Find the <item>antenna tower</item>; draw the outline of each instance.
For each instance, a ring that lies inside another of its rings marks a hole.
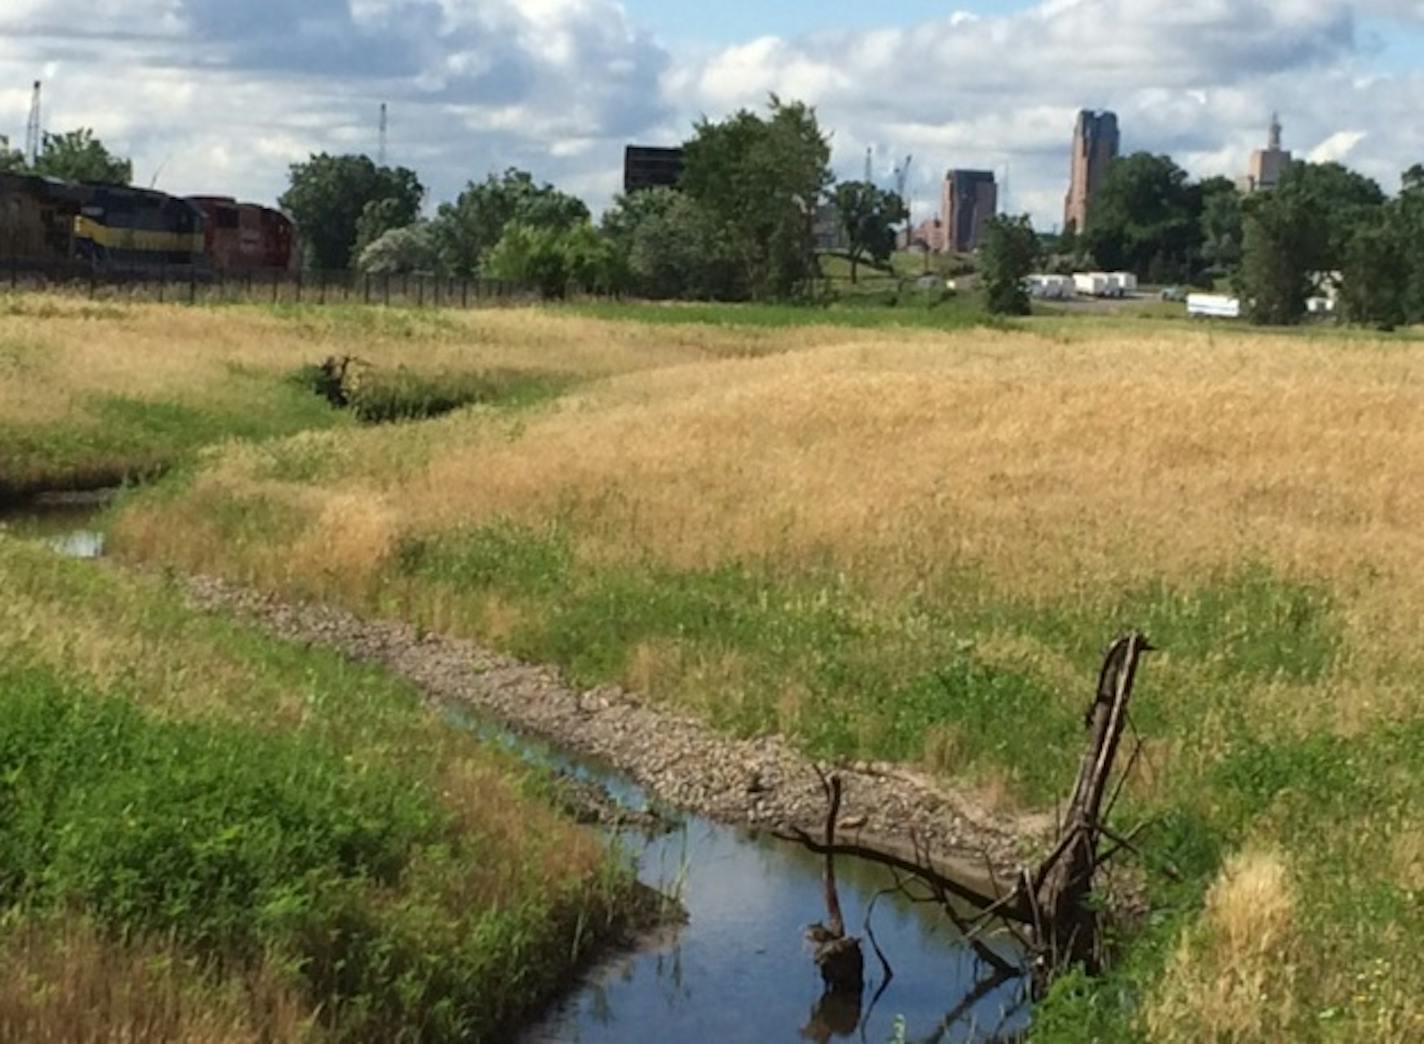
[[[31,168],[35,168],[40,153],[42,132],[41,131],[41,81],[35,80],[33,86],[32,101],[27,123],[25,152],[27,161]]]
[[[388,111],[387,104],[383,102],[380,106],[379,129],[378,158],[377,162],[379,167],[385,167],[387,162],[388,126]]]
[[[867,147],[865,156],[864,171],[864,176],[863,180],[868,184],[873,183],[873,148]]]

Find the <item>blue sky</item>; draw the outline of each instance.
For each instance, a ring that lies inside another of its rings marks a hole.
[[[922,217],[932,209],[946,168],[983,166],[1009,178],[1004,202],[1047,229],[1061,221],[1071,130],[1077,108],[1110,107],[1119,114],[1125,148],[1171,153],[1192,175],[1242,174],[1273,110],[1281,113],[1287,143],[1298,155],[1347,162],[1394,190],[1401,170],[1424,157],[1424,0],[1038,0],[1031,2],[904,0],[889,5],[845,0],[32,0],[0,0],[0,135],[22,136],[31,79],[44,78],[47,128],[89,127],[134,159],[139,178],[174,192],[224,193],[269,202],[283,190],[288,165],[316,152],[375,151],[378,106],[391,106],[390,158],[419,172],[434,206],[472,179],[515,164],[584,197],[597,212],[618,192],[623,145],[681,141],[694,119],[762,105],[770,92],[813,103],[832,138],[836,172],[856,177],[870,148],[878,177],[889,178],[897,158],[914,153],[910,191]]]

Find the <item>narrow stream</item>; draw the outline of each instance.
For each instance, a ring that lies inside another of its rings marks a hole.
[[[940,911],[883,891],[895,885],[887,870],[855,860],[838,860],[837,874],[848,931],[864,937],[866,911],[874,900],[873,931],[894,972],[887,985],[872,947],[865,942],[867,988],[860,1003],[823,999],[819,975],[803,940],[806,926],[826,918],[821,880],[822,860],[794,845],[694,816],[683,816],[673,831],[651,839],[629,830],[610,838],[636,865],[641,881],[677,898],[688,914],[687,923],[666,929],[634,951],[613,955],[572,987],[567,997],[520,1037],[523,1044],[599,1044],[603,1042],[663,1042],[701,1044],[853,1040],[869,1042],[983,1042],[1015,1039],[1029,1026],[1023,982],[1009,982],[965,1006],[963,1002],[989,974]],[[64,555],[99,558],[105,546],[100,514],[109,497],[56,497],[0,513],[0,527],[10,534],[42,542]],[[621,806],[647,809],[648,796],[616,772],[491,725],[466,711],[451,711],[451,722],[511,748],[525,758],[602,786]],[[999,951],[1012,960],[1016,952],[1007,943]]]

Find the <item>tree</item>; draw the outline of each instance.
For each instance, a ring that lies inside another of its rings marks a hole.
[[[40,154],[37,158],[33,173],[62,180],[127,184],[132,181],[132,164],[130,160],[113,155],[88,127],[59,134],[44,133]]]
[[[851,270],[851,282],[856,284],[858,263],[863,254],[880,263],[890,259],[895,247],[895,224],[908,218],[908,212],[899,194],[882,190],[872,183],[861,181],[849,181],[837,185],[832,198],[839,220],[846,233]]]
[[[365,247],[358,255],[358,267],[362,272],[377,275],[425,273],[436,275],[447,275],[429,222],[421,221],[407,226],[388,230]]]
[[[1298,161],[1288,166],[1275,189],[1269,194],[1289,199],[1301,209],[1301,219],[1310,222],[1308,271],[1325,272],[1342,268],[1354,231],[1370,220],[1371,216],[1385,201],[1385,195],[1376,182],[1335,162],[1317,164]]]
[[[604,215],[601,232],[613,251],[623,281],[619,288],[655,299],[680,298],[736,299],[747,293],[738,276],[738,268],[725,236],[696,201],[680,191],[659,187],[619,197]]]
[[[1234,183],[1223,176],[1202,181],[1199,186],[1202,206],[1200,219],[1201,233],[1201,258],[1208,266],[1219,269],[1230,269],[1240,263],[1243,237],[1241,197]]]
[[[1369,324],[1388,330],[1409,321],[1408,301],[1411,279],[1408,237],[1392,205],[1381,210],[1372,221],[1356,229],[1347,249],[1342,274],[1340,301],[1345,317],[1354,322]]]
[[[25,173],[27,165],[24,154],[19,150],[10,148],[8,137],[0,135],[0,173]]]
[[[1253,195],[1244,207],[1242,263],[1234,282],[1248,317],[1254,322],[1269,325],[1286,325],[1298,322],[1304,314],[1311,289],[1311,276],[1321,252],[1318,217],[1305,202],[1289,194],[1272,191]]]
[[[356,222],[356,236],[352,251],[353,257],[359,259],[367,248],[389,232],[408,228],[416,224],[419,217],[419,199],[407,195],[403,197],[392,196],[369,201],[362,210]],[[429,229],[425,229],[423,234],[429,236]]]
[[[1030,302],[1024,283],[1037,261],[1039,244],[1027,214],[1016,217],[997,215],[988,222],[980,258],[980,268],[985,289],[987,310],[993,314],[1025,315],[1030,312]]]
[[[509,167],[502,175],[490,175],[482,182],[471,181],[454,202],[440,205],[435,222],[435,235],[447,263],[457,274],[471,276],[481,270],[488,254],[500,241],[509,225],[517,223],[530,229],[566,230],[590,220],[588,209],[582,201],[547,184],[539,185],[528,172]]]
[[[290,167],[290,186],[278,203],[295,221],[306,247],[308,265],[325,269],[346,269],[351,265],[358,237],[359,225],[368,205],[387,200],[397,201],[378,212],[384,217],[409,214],[406,224],[418,214],[425,191],[414,172],[406,168],[378,167],[369,157],[358,155],[333,156],[323,153]],[[373,216],[367,230],[374,230],[379,223]]]
[[[1405,307],[1406,321],[1410,323],[1424,323],[1424,165],[1416,164],[1403,174],[1401,190],[1396,206],[1399,231],[1405,242],[1408,268],[1405,292]]]
[[[747,292],[756,298],[789,297],[804,288],[814,269],[812,224],[815,210],[831,180],[829,143],[818,126],[814,110],[799,102],[787,103],[772,95],[767,118],[744,109],[716,124],[704,118],[695,126],[693,138],[685,144],[685,165],[681,186],[725,237]]]
[[[571,288],[588,292],[605,291],[611,286],[614,261],[612,248],[587,221],[569,228],[540,227],[517,223],[510,224],[497,244],[487,255],[485,269],[491,277],[535,287],[545,299],[563,298]]]
[[[1165,274],[1188,269],[1201,241],[1199,190],[1188,183],[1187,174],[1167,156],[1138,152],[1115,161],[1095,198],[1083,239],[1099,266],[1108,269],[1129,269],[1145,277],[1153,266]]]

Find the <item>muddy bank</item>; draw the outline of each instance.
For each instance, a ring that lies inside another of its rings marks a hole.
[[[719,821],[769,830],[794,826],[819,832],[825,816],[824,798],[811,761],[776,737],[740,741],[714,732],[696,720],[657,709],[614,687],[577,692],[552,669],[523,664],[465,641],[437,635],[421,635],[405,624],[369,621],[327,606],[291,604],[206,577],[188,580],[192,601],[202,608],[234,612],[285,638],[333,648],[355,659],[377,663],[417,684],[435,703],[466,704],[520,732],[535,735],[574,753],[599,759],[628,776],[661,802]],[[969,801],[897,765],[854,763],[840,768],[847,787],[842,823],[867,841],[891,847],[905,843],[912,832],[931,847],[942,867],[982,886],[1012,873],[1036,823],[998,824]]]

